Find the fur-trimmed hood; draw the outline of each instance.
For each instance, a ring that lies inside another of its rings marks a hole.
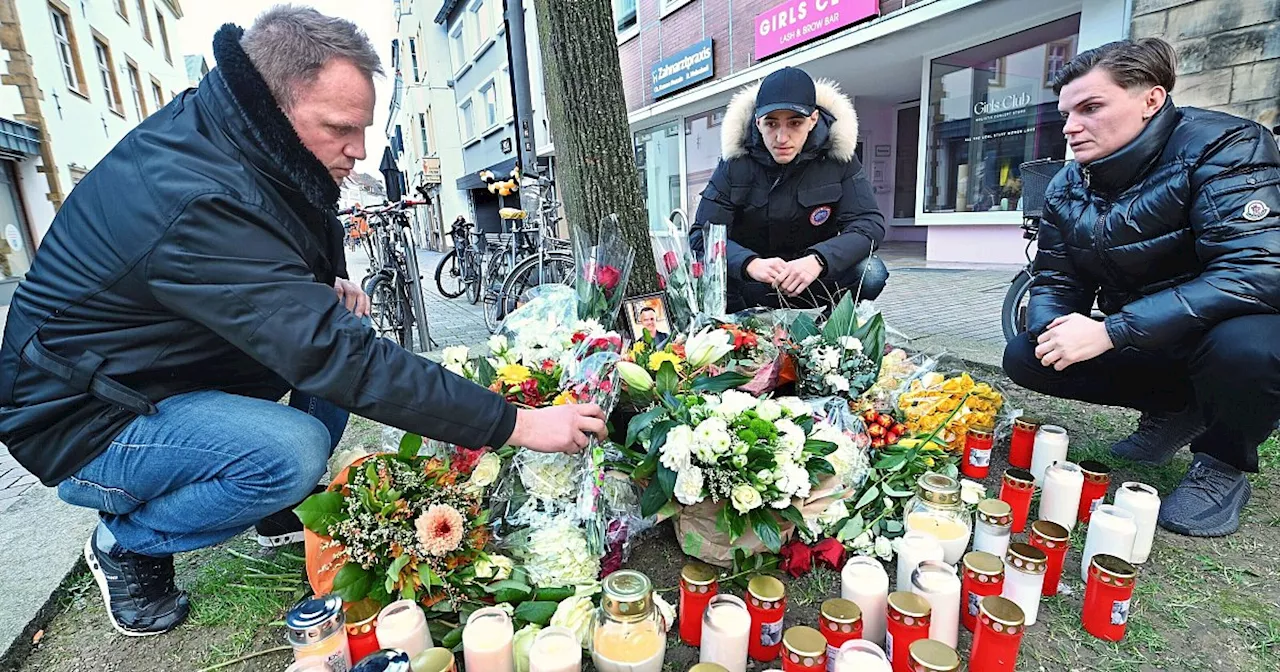
[[[817,104],[823,113],[818,125],[826,123],[828,127],[825,147],[818,148],[829,158],[841,162],[847,162],[854,157],[858,135],[858,125],[857,116],[851,99],[841,91],[838,84],[830,80],[820,79],[815,82]],[[749,155],[753,146],[760,144],[760,137],[755,127],[754,118],[755,103],[760,85],[756,84],[742,90],[734,96],[727,108],[721,136],[722,156],[726,161]]]

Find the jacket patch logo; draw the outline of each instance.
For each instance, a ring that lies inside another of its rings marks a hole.
[[[1246,204],[1243,213],[1243,217],[1247,220],[1253,222],[1259,221],[1266,217],[1270,212],[1270,208],[1261,200],[1252,200]]]
[[[832,212],[832,208],[829,206],[820,206],[812,211],[809,220],[812,226],[820,226],[828,220]]]

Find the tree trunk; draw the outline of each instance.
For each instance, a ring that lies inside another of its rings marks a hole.
[[[617,214],[624,237],[636,252],[628,289],[629,296],[659,291],[643,198],[640,189],[632,137],[629,127],[610,0],[534,0],[543,60],[547,107],[556,153],[556,176],[569,224],[579,225],[594,235],[601,220],[609,214]]]

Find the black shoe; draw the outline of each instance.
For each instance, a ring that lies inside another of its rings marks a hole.
[[[85,560],[99,587],[110,619],[114,628],[126,636],[147,636],[169,632],[183,622],[189,613],[189,601],[186,593],[176,589],[174,582],[174,568],[172,556],[159,557],[145,556],[124,550],[117,545],[109,553],[98,550],[96,529],[84,547]]]
[[[304,542],[304,526],[291,508],[270,515],[255,524],[258,544],[264,548],[273,548]]]
[[[1165,413],[1142,413],[1136,431],[1128,437],[1112,446],[1111,451],[1114,456],[1138,463],[1155,466],[1167,465],[1179,450],[1193,441],[1207,430],[1202,413],[1192,405],[1184,411]]]
[[[1161,504],[1158,520],[1161,527],[1177,534],[1200,537],[1219,537],[1234,533],[1239,529],[1241,511],[1251,497],[1251,486],[1243,472],[1205,454],[1197,454],[1187,474],[1178,486]]]

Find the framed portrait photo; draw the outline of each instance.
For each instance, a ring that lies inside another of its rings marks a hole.
[[[662,347],[672,337],[672,328],[664,292],[625,298],[622,306],[633,341],[645,340],[646,334],[656,347]]]

